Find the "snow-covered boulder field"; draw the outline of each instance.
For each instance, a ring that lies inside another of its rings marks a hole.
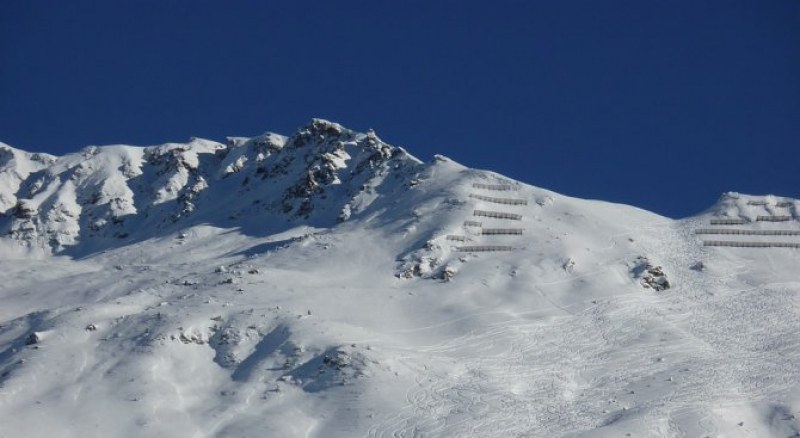
[[[800,202],[791,198],[727,193],[705,213],[677,221],[629,206],[568,197],[487,171],[467,168],[441,155],[426,163],[370,133],[358,133],[324,120],[315,120],[288,137],[272,133],[220,143],[201,139],[150,147],[116,146],[92,147],[61,157],[22,151],[0,143],[0,437],[623,437],[800,437]]]

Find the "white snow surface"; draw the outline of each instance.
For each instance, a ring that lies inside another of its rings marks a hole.
[[[469,169],[439,155],[427,164],[369,134],[358,133],[317,118],[289,138],[271,133],[252,138],[232,137],[224,144],[203,140],[143,148],[128,146],[90,147],[62,158],[0,147],[0,437],[787,437],[800,435],[800,248],[703,247],[703,240],[800,243],[799,202],[788,198],[727,193],[708,212],[676,221],[634,207],[564,196],[486,171]],[[781,231],[779,235],[704,235],[697,229]],[[520,220],[475,215],[475,210],[520,215]],[[709,225],[719,219],[743,220],[741,225]]]

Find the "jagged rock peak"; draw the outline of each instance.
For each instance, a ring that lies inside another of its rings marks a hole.
[[[306,125],[300,128],[294,135],[289,142],[294,148],[301,148],[316,144],[335,144],[339,149],[343,148],[343,144],[349,142],[353,142],[362,148],[385,151],[385,155],[390,155],[397,149],[403,149],[389,145],[381,140],[371,128],[367,133],[360,133],[346,128],[339,124],[322,119],[314,118]]]

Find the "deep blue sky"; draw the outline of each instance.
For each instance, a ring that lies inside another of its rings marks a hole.
[[[327,118],[359,131],[374,128],[386,142],[404,146],[424,160],[439,152],[472,167],[487,168],[564,194],[628,203],[674,217],[691,215],[710,206],[724,190],[800,197],[800,1],[795,0],[467,1],[251,1],[229,2],[185,1],[0,1],[0,140],[19,148],[63,154],[90,144],[124,143],[145,145],[203,137],[220,140],[229,135],[251,136],[269,130],[289,135],[313,117]]]

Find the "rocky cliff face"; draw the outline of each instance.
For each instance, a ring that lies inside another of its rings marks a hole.
[[[201,139],[144,148],[128,146],[88,147],[79,153],[60,157],[23,152],[4,145],[0,147],[0,233],[30,246],[60,252],[70,249],[80,252],[117,245],[116,241],[141,240],[176,227],[185,227],[202,221],[235,226],[237,220],[274,226],[279,223],[331,224],[343,221],[370,205],[371,193],[381,189],[395,190],[420,169],[421,163],[402,149],[385,144],[372,132],[360,134],[323,120],[315,119],[290,137],[269,133],[251,138],[229,138],[226,144]],[[392,187],[385,186],[391,173]]]

